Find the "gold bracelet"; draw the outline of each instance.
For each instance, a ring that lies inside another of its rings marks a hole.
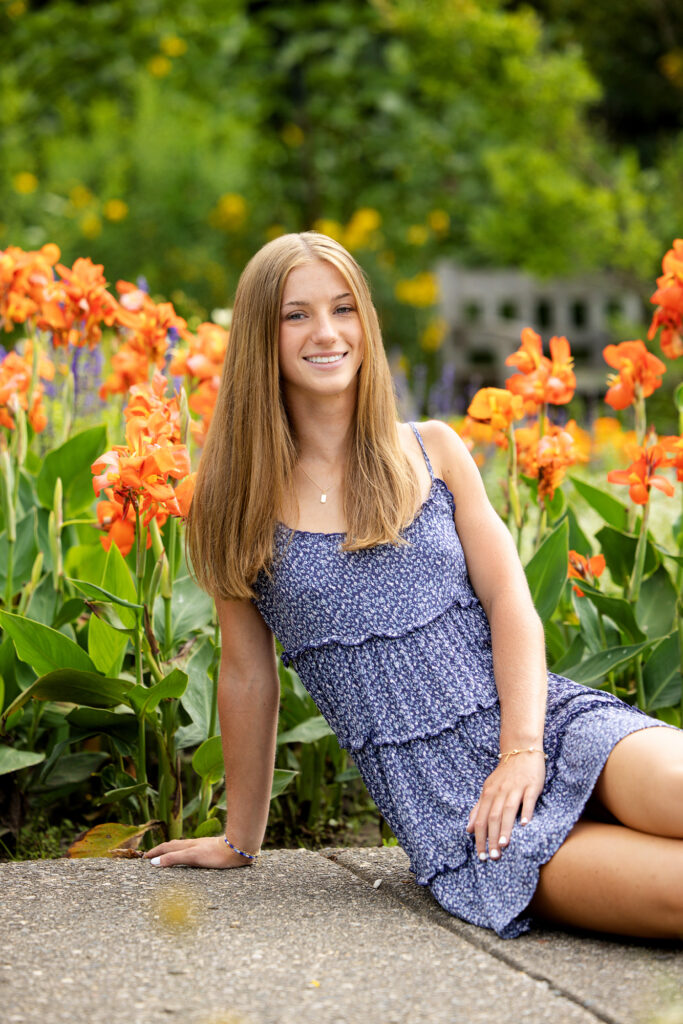
[[[503,761],[501,762],[505,765],[511,756],[527,752],[537,752],[543,754],[544,760],[548,760],[548,754],[544,752],[541,748],[531,746],[527,748],[514,749],[507,752],[498,754],[498,759]]]

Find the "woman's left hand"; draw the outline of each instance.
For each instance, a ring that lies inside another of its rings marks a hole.
[[[525,825],[531,820],[537,800],[542,791],[545,780],[545,763],[542,753],[525,751],[510,757],[506,763],[501,763],[486,780],[479,799],[470,814],[466,831],[475,835],[476,849],[481,860],[487,859],[487,838],[488,842],[488,856],[495,860],[499,858],[501,851],[508,843],[515,820],[521,805],[521,824]]]

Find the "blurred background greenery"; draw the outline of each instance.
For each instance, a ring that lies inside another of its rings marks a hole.
[[[65,263],[85,254],[104,264],[109,281],[145,276],[153,293],[172,299],[182,315],[203,318],[215,307],[230,306],[239,272],[255,249],[278,233],[316,227],[336,236],[352,250],[370,273],[389,349],[395,345],[412,360],[439,346],[439,324],[420,310],[433,310],[433,288],[422,272],[443,256],[470,266],[521,267],[544,277],[609,268],[647,298],[664,252],[683,228],[683,7],[675,0],[573,0],[346,0],[342,3],[301,0],[110,0],[103,2],[0,0],[0,248],[58,242]]]

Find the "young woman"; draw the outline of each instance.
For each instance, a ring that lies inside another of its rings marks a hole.
[[[634,936],[683,937],[683,734],[604,693],[546,672],[543,634],[512,539],[487,499],[477,468],[456,433],[442,422],[398,423],[394,394],[377,318],[363,272],[343,247],[320,233],[306,232],[276,238],[252,257],[239,282],[219,399],[202,457],[188,527],[189,552],[198,581],[216,600],[223,640],[218,700],[225,761],[228,816],[226,836],[165,842],[146,854],[154,864],[225,868],[253,865],[267,823],[277,727],[279,692],[274,634],[343,746],[349,750],[374,800],[408,855],[417,880],[451,913],[510,938],[528,929],[533,918]]]

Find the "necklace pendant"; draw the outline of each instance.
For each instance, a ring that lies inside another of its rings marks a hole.
[[[327,495],[326,493],[322,493],[320,501],[322,502],[320,503],[326,503],[327,499]]]

